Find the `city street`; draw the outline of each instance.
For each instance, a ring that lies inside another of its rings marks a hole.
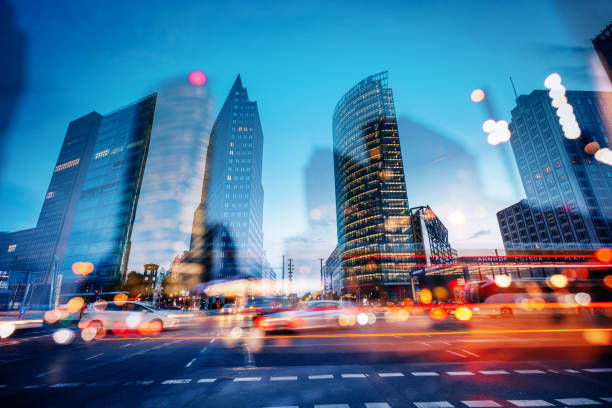
[[[456,325],[432,327],[426,331],[414,331],[409,327],[383,323],[347,331],[321,331],[293,334],[268,334],[264,339],[245,329],[237,339],[236,332],[207,321],[199,327],[165,332],[155,337],[122,337],[110,335],[102,340],[85,343],[77,336],[70,345],[55,345],[49,327],[21,333],[0,343],[0,399],[4,406],[133,406],[168,407],[193,406],[216,407],[405,407],[428,408],[467,407],[471,408],[612,405],[612,355],[609,346],[597,346],[597,336],[610,335],[610,329],[566,322],[562,325],[541,324],[540,320],[484,319],[468,328]]]

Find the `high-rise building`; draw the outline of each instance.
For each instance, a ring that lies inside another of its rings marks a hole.
[[[373,297],[386,296],[403,296],[415,260],[411,246],[409,209],[392,91],[388,86],[387,71],[368,77],[357,84],[342,97],[335,108],[333,118],[333,133],[337,231],[342,273],[342,286],[350,293]]]
[[[601,31],[592,41],[595,50],[598,55],[603,66],[611,82],[612,82],[612,21],[608,26]]]
[[[115,289],[126,276],[127,263],[130,251],[131,236],[148,149],[155,107],[156,95],[152,95],[103,117],[100,123],[94,147],[90,157],[91,163],[88,168],[74,217],[74,221],[69,234],[67,249],[60,269],[62,277],[62,293],[69,293],[73,291],[87,291]],[[73,265],[79,262],[86,262],[93,265],[93,271],[84,276],[73,273]]]
[[[213,117],[214,102],[209,90],[208,82],[191,82],[185,77],[167,84],[158,91],[149,147],[132,234],[128,270],[142,273],[144,264],[157,264],[167,268],[177,254],[182,254],[189,246],[193,218],[193,214],[200,201],[208,144]]]
[[[68,236],[72,227],[76,208],[90,163],[92,153],[102,116],[94,112],[71,122],[66,133],[44,200],[42,208],[35,228],[1,235],[0,240],[3,244],[0,253],[0,269],[8,272],[10,285],[6,289],[7,296],[11,296],[16,302],[21,302],[26,295],[29,304],[50,304],[50,287],[55,272],[63,260],[67,248]]]
[[[612,243],[612,167],[593,158],[593,147],[610,147],[606,129],[612,129],[612,93],[577,91],[566,91],[567,101],[573,108],[582,135],[576,140],[566,139],[547,91],[537,90],[528,95],[521,95],[517,101],[517,107],[512,110],[511,135],[511,144],[527,199],[499,212],[497,216],[506,249],[588,249]]]
[[[238,75],[214,123],[209,142],[201,202],[195,212],[190,249],[189,262],[201,265],[202,280],[207,280],[240,276],[261,277],[263,264],[263,234],[262,230],[263,208],[262,164],[263,146],[263,135],[256,101],[249,100],[246,88],[243,87],[240,75]]]
[[[415,250],[417,257],[417,263],[422,267],[428,267],[434,264],[451,264],[457,258],[448,240],[448,231],[432,209],[428,206],[415,207],[410,209],[410,220],[411,234],[415,246]]]

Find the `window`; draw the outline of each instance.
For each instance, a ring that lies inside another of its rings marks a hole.
[[[14,252],[16,250],[17,244],[12,244],[8,246],[8,251],[6,252]]]

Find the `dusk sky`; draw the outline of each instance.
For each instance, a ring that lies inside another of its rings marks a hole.
[[[263,184],[264,188],[264,246],[273,265],[279,264],[284,240],[307,230],[303,171],[314,149],[332,147],[332,112],[340,97],[365,76],[388,70],[398,118],[407,118],[455,142],[475,164],[474,181],[499,210],[519,200],[501,163],[500,146],[489,146],[481,126],[487,115],[483,105],[470,102],[470,93],[474,88],[485,88],[498,119],[508,119],[515,104],[509,75],[521,95],[543,87],[543,79],[552,72],[560,72],[567,89],[610,90],[610,83],[600,82],[599,66],[590,41],[612,18],[612,1],[526,1],[470,3],[465,1],[395,2],[274,2],[132,1],[114,2],[56,1],[11,1],[14,12],[14,27],[25,36],[24,85],[0,148],[4,150],[0,167],[0,232],[34,227],[69,122],[94,110],[105,114],[155,91],[161,84],[197,69],[207,73],[218,110],[238,72],[252,100],[257,100],[264,134]],[[486,207],[483,215],[447,199],[448,192],[440,189],[423,174],[406,175],[410,205],[423,205],[414,198],[438,204],[438,212],[450,232],[451,245],[459,249],[503,247],[493,208]],[[423,156],[408,142],[420,134],[401,135],[404,162]],[[466,215],[466,225],[454,225],[448,217],[455,208]],[[424,190],[410,191],[415,176],[426,183],[413,183]],[[468,239],[481,231],[480,239]]]

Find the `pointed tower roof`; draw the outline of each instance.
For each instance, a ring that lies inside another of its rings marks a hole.
[[[242,86],[241,78],[240,74],[238,74],[233,85],[231,89],[233,91],[243,89],[243,84]]]

